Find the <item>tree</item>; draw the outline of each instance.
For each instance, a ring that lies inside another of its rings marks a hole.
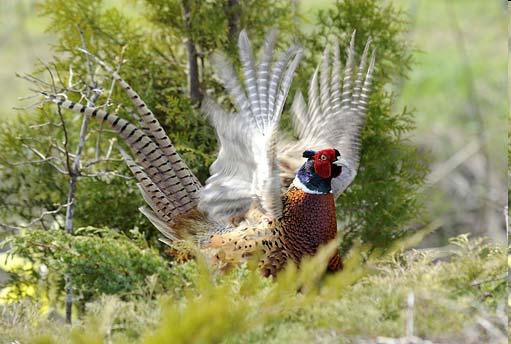
[[[197,109],[196,102],[187,90],[190,58],[188,42],[192,41],[198,59],[200,92],[226,102],[224,93],[214,78],[207,56],[214,50],[223,50],[236,60],[232,35],[241,28],[246,28],[256,47],[260,46],[265,33],[271,26],[281,28],[281,42],[296,37],[305,45],[307,57],[298,72],[294,88],[304,89],[327,40],[335,35],[345,45],[353,30],[357,29],[357,50],[360,54],[367,37],[371,36],[377,52],[377,74],[366,127],[364,131],[361,167],[355,183],[339,201],[339,218],[344,239],[342,248],[347,249],[358,238],[376,247],[384,248],[394,240],[406,234],[406,225],[416,218],[420,209],[415,192],[423,180],[426,170],[417,151],[403,136],[413,128],[412,114],[405,109],[397,113],[392,113],[393,96],[383,89],[396,75],[405,76],[411,65],[409,49],[400,36],[407,27],[401,13],[390,5],[364,0],[337,1],[335,7],[318,15],[316,28],[310,33],[297,32],[292,4],[286,1],[266,0],[216,2],[161,0],[140,1],[146,21],[140,24],[116,8],[109,8],[100,0],[69,1],[64,0],[46,0],[41,7],[41,13],[50,19],[49,29],[57,34],[58,40],[54,48],[57,56],[53,64],[60,78],[69,78],[69,70],[82,79],[87,75],[87,59],[77,48],[83,44],[78,30],[68,30],[78,25],[83,33],[83,40],[90,51],[112,65],[118,65],[117,58],[123,54],[121,73],[154,111],[185,160],[202,182],[207,178],[209,165],[215,157],[216,144],[214,132]],[[0,172],[6,181],[0,191],[6,207],[2,215],[4,220],[14,212],[28,221],[39,209],[49,209],[63,199],[64,181],[52,171],[50,162],[41,163],[41,169],[25,169],[7,163],[31,156],[16,138],[33,123],[21,122],[10,128],[5,128],[0,138],[7,148],[2,154],[3,168]],[[135,209],[143,202],[136,192],[133,181],[97,178],[86,182],[77,191],[78,204],[74,214],[77,225],[107,226],[125,231],[134,226],[141,226],[145,233],[155,233]],[[134,121],[128,99],[115,87],[106,108]],[[63,136],[61,129],[51,127],[32,135],[42,143]],[[36,121],[54,121],[56,114],[46,107],[27,116]],[[75,123],[81,117],[65,112],[70,119],[70,140],[76,142],[79,132]],[[107,89],[109,76],[103,73],[96,78]],[[91,122],[91,135],[97,135],[98,125]],[[15,185],[25,190],[29,197],[21,197]],[[113,163],[117,171],[126,171],[122,163]],[[112,159],[120,159],[117,150],[113,148]],[[106,91],[96,101],[105,103]],[[35,182],[42,177],[44,181],[42,185]],[[91,154],[86,145],[84,155]],[[108,199],[113,204],[103,204]]]

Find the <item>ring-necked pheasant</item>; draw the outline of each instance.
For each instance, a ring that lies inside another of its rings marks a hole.
[[[203,187],[181,158],[151,111],[139,96],[115,71],[96,58],[127,93],[141,117],[141,128],[98,108],[87,107],[43,91],[46,97],[61,106],[108,123],[125,141],[135,155],[137,162],[122,152],[149,207],[141,207],[142,211],[163,235],[162,241],[171,246],[183,240],[191,240],[217,264],[226,267],[237,263],[258,251],[262,252],[260,265],[263,275],[275,275],[289,260],[299,263],[304,256],[313,255],[318,248],[337,237],[335,200],[354,180],[358,168],[360,133],[364,123],[375,58],[373,53],[368,63],[369,42],[367,43],[358,67],[355,67],[354,33],[347,52],[346,65],[341,75],[339,44],[333,44],[333,63],[328,47],[310,81],[307,105],[301,93],[296,94],[292,107],[293,123],[299,140],[284,138],[278,131],[278,124],[293,77],[303,51],[294,45],[274,61],[276,31],[271,31],[265,39],[259,64],[255,63],[249,40],[244,30],[239,36],[239,50],[244,82],[242,83],[224,55],[215,53],[211,58],[216,73],[224,85],[237,109],[237,113],[228,113],[209,98],[204,98],[202,108],[217,131],[220,149],[216,160],[210,167],[211,176]],[[334,271],[342,267],[341,257],[337,253],[329,260],[328,269]]]

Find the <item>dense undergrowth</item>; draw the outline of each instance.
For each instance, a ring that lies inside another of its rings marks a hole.
[[[506,302],[506,249],[478,240],[469,240],[466,235],[452,239],[448,249],[414,250],[394,253],[378,258],[368,257],[363,247],[355,247],[346,261],[346,268],[342,273],[323,277],[321,265],[333,247],[325,248],[322,253],[298,270],[292,266],[275,281],[263,278],[249,265],[245,265],[226,275],[221,275],[207,268],[204,261],[179,264],[159,276],[173,276],[159,281],[160,288],[151,288],[151,282],[141,292],[123,296],[98,294],[94,301],[86,303],[81,315],[72,326],[66,325],[56,309],[51,308],[41,313],[41,298],[14,302],[0,306],[1,318],[0,337],[9,341],[45,343],[169,343],[214,342],[237,343],[330,342],[358,342],[379,336],[404,337],[407,324],[414,319],[414,335],[442,342],[456,343],[501,342],[507,341],[505,331],[507,325],[503,308]],[[406,302],[412,294],[414,298],[413,307]]]

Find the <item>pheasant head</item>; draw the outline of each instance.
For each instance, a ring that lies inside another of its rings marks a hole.
[[[308,159],[307,160],[298,171],[293,184],[308,193],[320,194],[331,193],[331,179],[339,176],[342,170],[338,159],[340,155],[339,151],[332,148],[317,151],[309,150],[304,151],[303,157]]]

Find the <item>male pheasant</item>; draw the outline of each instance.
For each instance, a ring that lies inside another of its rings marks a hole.
[[[296,94],[292,107],[292,117],[298,140],[285,137],[278,131],[278,124],[293,77],[302,55],[302,50],[295,45],[284,52],[274,62],[276,31],[271,31],[264,40],[259,65],[255,63],[249,40],[244,30],[239,37],[239,52],[244,82],[240,81],[225,56],[219,53],[214,54],[211,59],[217,75],[224,85],[237,109],[236,113],[229,113],[207,97],[203,101],[202,108],[217,131],[220,149],[216,160],[210,167],[211,176],[203,187],[179,155],[153,114],[136,92],[114,71],[97,58],[98,63],[109,72],[128,95],[141,117],[141,128],[101,109],[84,106],[48,92],[42,92],[47,98],[61,106],[107,123],[124,139],[136,158],[136,163],[127,153],[121,152],[136,179],[141,192],[149,207],[139,208],[163,235],[162,241],[172,247],[183,241],[192,241],[215,264],[228,268],[261,251],[260,266],[262,274],[274,276],[290,261],[299,264],[303,257],[315,254],[320,246],[337,238],[335,199],[354,181],[359,163],[360,133],[364,123],[375,60],[374,51],[368,62],[369,41],[365,47],[358,68],[354,67],[355,55],[353,34],[347,53],[346,65],[341,77],[340,54],[338,44],[333,45],[333,63],[328,47],[310,81],[307,105],[301,93]],[[329,260],[328,269],[334,271],[342,268],[341,256],[337,253]]]

